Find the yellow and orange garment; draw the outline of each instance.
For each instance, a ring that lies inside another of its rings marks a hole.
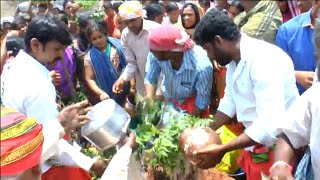
[[[119,13],[118,13],[121,18],[125,21],[126,20],[134,19],[140,17],[145,17],[146,13],[146,12],[143,8],[142,4],[138,1],[126,1],[121,5],[119,7]]]
[[[22,114],[13,110],[1,107],[1,171],[1,176],[6,176],[15,175],[25,171],[39,164],[41,156],[42,151],[42,147],[44,139],[42,132],[42,125],[37,123],[35,119],[29,118]]]

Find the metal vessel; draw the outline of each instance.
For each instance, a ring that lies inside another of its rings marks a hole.
[[[118,143],[121,139],[126,137],[127,129],[131,119],[128,113],[119,105],[115,101],[111,99],[107,99],[95,105],[92,110],[87,115],[92,119],[87,124],[83,126],[81,130],[82,136],[86,138],[90,142],[100,149],[104,150],[114,146]]]

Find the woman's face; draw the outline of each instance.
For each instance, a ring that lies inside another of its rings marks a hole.
[[[93,31],[90,36],[90,41],[92,44],[93,45],[98,48],[98,49],[103,50],[107,47],[107,43],[105,35],[99,31]]]
[[[185,28],[187,28],[191,27],[195,24],[196,20],[196,16],[195,12],[192,8],[191,6],[187,6],[183,11],[182,16],[185,26]]]
[[[230,18],[234,18],[235,17],[240,13],[238,9],[234,6],[230,6],[228,9],[228,15]]]

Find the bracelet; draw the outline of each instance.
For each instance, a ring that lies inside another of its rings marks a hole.
[[[279,164],[281,164],[285,165],[288,171],[291,172],[293,171],[293,167],[284,161],[276,161],[272,166],[271,168]]]

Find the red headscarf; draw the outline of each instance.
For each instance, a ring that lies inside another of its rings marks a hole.
[[[149,41],[150,49],[157,51],[165,51],[184,52],[190,50],[193,46],[194,44],[192,40],[188,34],[184,31],[172,25],[162,25],[158,27],[151,30],[149,34]]]
[[[18,174],[23,172],[39,164],[41,156],[42,150],[42,146],[44,139],[42,132],[42,125],[37,123],[35,119],[29,118],[22,114],[9,109],[3,108],[1,106],[1,176],[9,176]]]

